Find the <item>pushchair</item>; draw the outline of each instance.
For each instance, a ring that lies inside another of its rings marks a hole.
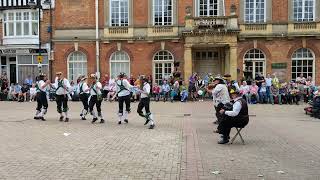
[[[312,117],[319,118],[320,120],[320,96],[317,96],[313,98],[313,100],[308,102],[309,106],[304,109],[306,114],[308,114]]]

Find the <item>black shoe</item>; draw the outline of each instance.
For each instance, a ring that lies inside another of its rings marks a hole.
[[[80,116],[82,117],[83,115],[81,112]]]
[[[218,121],[214,121],[213,124],[219,124],[219,122]]]
[[[69,118],[66,118],[64,122],[69,122]]]
[[[39,117],[40,120],[45,121],[46,121],[44,117]]]
[[[103,120],[105,119],[101,119],[100,122],[101,124],[106,122]]]
[[[121,121],[118,121],[118,124],[121,125]]]
[[[228,138],[224,138],[224,136],[219,142],[218,140],[218,144],[227,144],[229,142]]]
[[[92,123],[96,122],[98,119],[99,118],[93,118]]]
[[[59,119],[60,122],[62,122],[64,118],[62,115]]]
[[[128,119],[125,119],[124,122],[127,123],[128,123]]]
[[[155,125],[151,125],[150,124],[149,129],[154,129]]]
[[[85,117],[81,117],[81,120],[86,120],[86,118]]]
[[[39,120],[40,118],[36,116],[34,118],[35,120]]]

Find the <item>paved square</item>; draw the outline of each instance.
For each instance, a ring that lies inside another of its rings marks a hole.
[[[151,107],[156,119],[156,128],[152,131],[143,126],[144,121],[135,112],[138,103],[133,104],[128,124],[117,125],[117,118],[116,113],[117,103],[104,103],[102,107],[107,120],[106,124],[91,124],[89,120],[85,121],[79,121],[80,103],[71,102],[71,122],[67,123],[59,122],[54,103],[50,103],[46,122],[33,120],[35,103],[0,102],[0,179],[160,179],[266,179],[288,179],[292,180],[311,179],[309,180],[320,179],[320,120],[311,118],[303,114],[303,106],[287,105],[259,105],[249,106],[250,114],[257,115],[250,118],[250,123],[242,132],[247,145],[242,145],[238,138],[233,145],[217,145],[219,136],[211,131],[216,127],[212,124],[213,118],[212,102],[181,103],[152,103]],[[64,133],[71,133],[66,137]]]

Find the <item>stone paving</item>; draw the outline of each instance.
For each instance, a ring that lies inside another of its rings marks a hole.
[[[156,119],[156,128],[152,131],[143,126],[144,121],[135,113],[137,102],[132,105],[133,112],[129,116],[129,124],[117,125],[116,103],[104,103],[102,108],[107,121],[106,124],[91,124],[89,120],[85,121],[79,120],[80,103],[70,103],[71,108],[71,122],[67,123],[59,122],[54,103],[50,103],[46,122],[37,121],[32,119],[34,113],[35,103],[0,102],[0,179],[161,179],[188,179],[192,180],[203,179],[237,179],[241,180],[254,179],[262,180],[295,179],[299,180],[303,179],[314,180],[320,179],[320,120],[314,119],[304,115],[303,106],[290,105],[254,105],[249,107],[252,115],[248,126],[242,132],[247,145],[242,145],[238,138],[233,145],[217,145],[219,135],[211,133],[215,127],[212,123],[213,119],[212,102],[181,103],[152,103],[151,107]]]

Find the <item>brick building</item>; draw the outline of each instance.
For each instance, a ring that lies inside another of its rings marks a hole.
[[[0,0],[0,17],[1,19],[0,24],[1,42],[0,47],[1,65],[0,74],[6,74],[11,83],[22,82],[30,75],[34,77],[38,74],[39,70],[37,58],[40,54],[43,58],[42,65],[42,72],[47,73],[49,72],[49,64],[51,44],[50,41],[50,34],[52,30],[50,23],[50,16],[55,4],[54,0],[48,1],[52,4],[45,4],[43,0],[42,1],[40,10],[39,12],[40,2],[33,0]]]
[[[121,71],[136,76],[140,74],[152,75],[154,82],[159,82],[175,71],[181,71],[183,78],[188,77],[194,72],[198,72],[201,76],[207,73],[220,74],[230,73],[234,79],[253,77],[258,73],[276,73],[279,78],[283,80],[295,79],[298,74],[302,73],[306,76],[311,76],[320,84],[320,73],[316,72],[319,67],[320,47],[319,41],[320,33],[320,26],[318,22],[320,17],[320,2],[315,0],[89,0],[66,0],[57,2],[55,7],[52,62],[53,71],[63,71],[69,79],[74,80],[81,74],[87,74],[98,72],[115,76]]]

